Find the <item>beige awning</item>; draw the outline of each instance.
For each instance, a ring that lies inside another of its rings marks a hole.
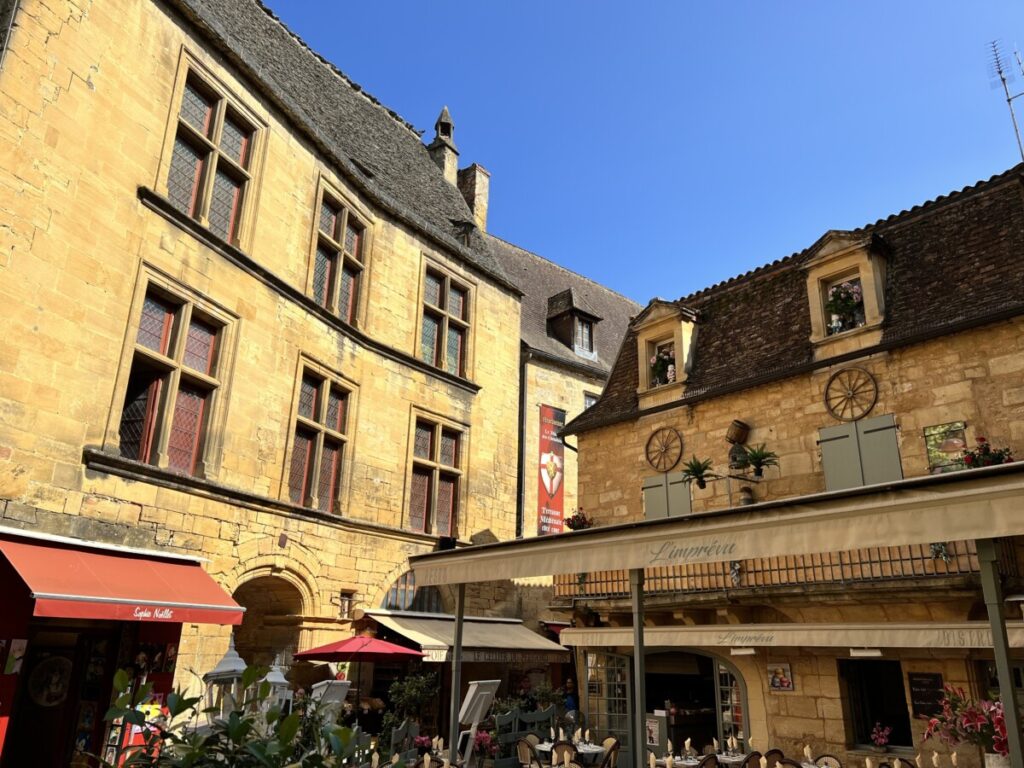
[[[988,622],[963,622],[965,623],[785,624],[644,627],[644,644],[649,649],[660,647],[808,647],[957,649],[992,648],[992,638]],[[631,627],[564,629],[560,636],[564,645],[586,647],[611,647],[632,646],[633,632]],[[1009,623],[1007,629],[1010,647],[1024,647],[1024,623]]]
[[[465,617],[463,632],[463,662],[533,663],[559,663],[568,661],[568,651],[563,647],[533,632],[516,619],[498,619]],[[455,621],[453,616],[440,615],[406,614],[399,612],[367,611],[367,615],[392,631],[416,643],[425,654],[424,662],[445,662],[451,660],[450,652],[454,642]]]
[[[771,502],[689,517],[647,521],[426,554],[409,558],[418,585],[429,585],[483,582],[540,575],[631,569],[887,546],[1024,535],[1024,462],[1011,464]]]

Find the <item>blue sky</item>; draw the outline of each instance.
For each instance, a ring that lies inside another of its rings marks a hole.
[[[675,298],[807,247],[826,230],[860,226],[1010,168],[1020,159],[1001,89],[991,89],[987,42],[999,38],[1010,57],[1017,41],[1024,47],[1024,2],[986,2],[622,2],[555,0],[338,3],[327,0],[265,0],[311,46],[429,137],[441,106],[450,106],[462,166],[478,161],[492,173],[489,231],[614,288],[642,303],[655,296]],[[1024,90],[1020,71],[1011,87]]]

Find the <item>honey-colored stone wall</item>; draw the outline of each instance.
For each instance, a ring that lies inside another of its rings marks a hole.
[[[0,524],[210,558],[204,566],[229,592],[248,579],[272,574],[293,584],[303,599],[302,647],[325,642],[348,627],[339,617],[339,590],[355,590],[357,606],[378,606],[391,583],[405,570],[407,555],[431,550],[434,538],[405,531],[409,444],[415,408],[465,427],[460,538],[482,540],[511,539],[515,528],[520,303],[515,295],[454,258],[355,194],[284,117],[161,4],[128,0],[28,0],[22,4],[0,83],[0,332]],[[305,292],[318,179],[329,178],[372,214],[373,241],[364,284],[367,306],[361,328],[375,340],[409,356],[418,352],[419,290],[426,256],[473,286],[471,352],[469,378],[482,388],[474,392],[365,347],[139,202],[138,187],[166,192],[165,168],[176,106],[173,95],[184,48],[268,128],[243,250],[266,271]],[[83,465],[86,447],[117,454],[117,426],[138,316],[139,276],[148,271],[237,317],[233,363],[222,375],[220,447],[210,489],[176,490],[168,472],[155,479],[129,479]],[[287,501],[286,450],[291,440],[300,355],[333,370],[353,388],[339,517],[314,517],[266,500]],[[185,626],[179,669],[208,670],[224,651],[228,628]]]
[[[538,534],[538,508],[540,437],[540,407],[546,404],[566,411],[566,424],[584,411],[584,393],[600,394],[605,382],[592,376],[570,371],[566,368],[531,359],[526,365],[526,390],[524,420],[525,465],[524,474],[524,522],[523,535],[527,538]],[[563,455],[563,504],[564,516],[568,517],[577,509],[578,459],[576,452],[566,446]],[[567,437],[568,445],[575,447],[575,437]]]
[[[643,458],[647,437],[660,427],[674,427],[684,437],[683,457],[712,458],[714,472],[727,473],[729,444],[724,433],[735,418],[752,426],[746,445],[763,444],[780,455],[780,466],[766,469],[764,482],[753,484],[735,480],[710,482],[704,491],[691,484],[694,512],[738,504],[738,488],[750,484],[757,502],[825,491],[818,441],[818,429],[840,423],[825,409],[823,393],[830,375],[842,366],[836,366],[584,433],[579,436],[580,457],[579,502],[601,525],[642,519],[641,480],[656,473]],[[924,427],[966,419],[968,443],[973,447],[976,436],[984,436],[995,446],[1013,446],[1019,455],[1024,449],[1024,319],[1019,318],[864,358],[853,363],[870,371],[878,382],[878,400],[870,415],[894,414],[898,427],[898,441],[904,477],[921,476],[928,471],[923,431]]]

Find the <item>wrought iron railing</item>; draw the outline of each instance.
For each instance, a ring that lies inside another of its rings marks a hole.
[[[976,574],[979,568],[974,541],[954,541],[932,544],[869,548],[839,552],[758,558],[736,561],[647,568],[645,572],[645,590],[647,594],[693,593],[820,584],[879,582],[897,579],[926,579]],[[629,595],[628,573],[619,569],[581,574],[562,574],[554,578],[555,597],[560,599],[613,597]],[[1000,569],[1005,575],[1018,576],[1017,561],[1012,548],[1007,542],[1001,542]]]

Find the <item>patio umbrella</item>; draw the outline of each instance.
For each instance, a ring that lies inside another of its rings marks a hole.
[[[294,659],[313,661],[346,662],[350,661],[371,662],[400,660],[424,657],[425,653],[369,636],[352,636],[339,641],[295,654]]]
[[[369,636],[352,636],[339,641],[295,654],[293,658],[301,660],[313,661],[346,662],[352,661],[365,662],[398,661],[424,657],[424,653]],[[360,679],[363,672],[360,668]]]

